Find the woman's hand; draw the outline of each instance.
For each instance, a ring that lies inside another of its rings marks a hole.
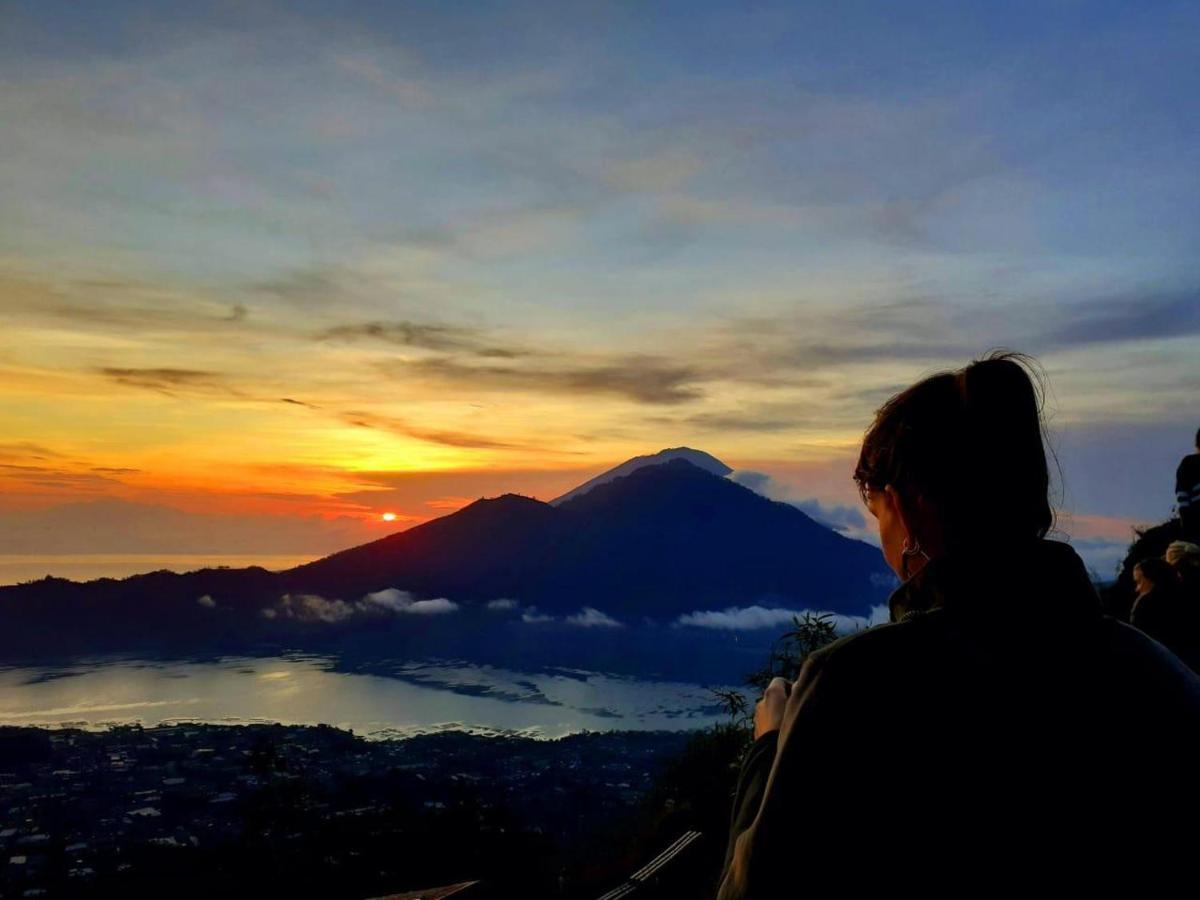
[[[781,677],[775,677],[768,685],[761,700],[756,705],[754,717],[754,736],[756,740],[764,735],[777,730],[781,727],[784,711],[791,686],[790,682]]]

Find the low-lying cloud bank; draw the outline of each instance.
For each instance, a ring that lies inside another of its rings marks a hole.
[[[368,594],[359,601],[349,602],[339,599],[327,599],[315,594],[285,594],[276,606],[264,609],[261,614],[268,619],[284,618],[305,622],[315,622],[331,624],[343,622],[355,617],[387,615],[440,615],[458,611],[458,604],[446,598],[417,600],[408,592],[392,588]]]
[[[601,627],[605,628],[624,627],[622,623],[603,612],[591,607],[583,607],[580,612],[565,619],[567,624],[583,627]]]
[[[793,488],[765,473],[749,470],[736,470],[729,476],[731,480],[769,499],[787,503],[796,507],[816,521],[842,533],[863,531],[867,523],[862,511],[854,507],[833,504],[827,505],[815,498],[797,496]]]
[[[529,624],[557,622],[577,627],[590,628],[619,628],[626,627],[623,623],[604,612],[593,607],[583,607],[576,613],[561,618],[540,612],[536,606],[524,606],[514,599],[503,598],[490,601],[486,605],[487,610],[506,612],[519,612],[521,621]]]
[[[675,623],[678,626],[685,626],[736,631],[747,631],[790,626],[795,617],[802,617],[807,613],[832,616],[834,626],[839,633],[847,633],[889,621],[887,605],[875,605],[868,616],[848,616],[841,614],[809,610],[797,610],[765,607],[754,605],[747,607],[731,607],[718,611],[696,611],[679,616]]]

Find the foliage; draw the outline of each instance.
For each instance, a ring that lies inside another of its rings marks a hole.
[[[747,676],[746,683],[763,691],[774,677],[782,677],[789,681],[795,680],[805,659],[812,653],[838,639],[832,615],[806,612],[801,616],[793,616],[793,628],[776,640],[765,668]]]
[[[696,890],[676,884],[674,897],[712,897],[724,858],[731,807],[742,761],[753,742],[754,703],[745,689],[713,689],[709,690],[728,719],[695,734],[681,753],[666,767],[646,799],[637,820],[629,829],[629,846],[644,854],[646,847],[663,846],[688,829],[702,832],[704,844],[697,854],[688,876]],[[833,616],[807,613],[793,617],[792,628],[777,639],[762,669],[746,675],[746,688],[764,689],[774,676],[795,680],[807,655],[837,639]]]
[[[805,613],[792,617],[792,628],[779,637],[773,645],[764,667],[747,675],[744,683],[763,692],[774,677],[782,677],[791,682],[797,678],[804,661],[813,652],[833,642],[838,637],[832,614]],[[713,726],[713,732],[728,733],[727,742],[738,750],[729,763],[736,771],[752,742],[754,709],[744,691],[736,689],[709,689],[711,693],[728,716],[728,722]]]

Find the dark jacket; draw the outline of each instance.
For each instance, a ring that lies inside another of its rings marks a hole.
[[[784,897],[832,887],[853,892],[882,884],[973,896],[991,884],[1112,882],[1114,863],[1140,861],[1135,845],[1144,840],[1161,850],[1175,833],[1181,809],[1194,821],[1200,756],[1200,680],[1165,649],[1130,626],[1104,616],[1083,565],[1068,545],[1043,540],[972,557],[962,554],[933,560],[890,598],[890,623],[844,638],[809,657],[790,693],[781,730],[757,740],[741,771],[720,899]]]
[[[1154,586],[1149,592],[1135,599],[1130,614],[1131,624],[1169,649],[1194,671],[1200,671],[1200,597],[1195,597],[1180,584],[1168,584]]]
[[[1185,539],[1194,541],[1200,538],[1200,454],[1192,454],[1181,460],[1176,473],[1176,503],[1183,529]]]

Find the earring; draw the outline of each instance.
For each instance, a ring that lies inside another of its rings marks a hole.
[[[911,576],[909,569],[909,564],[911,559],[919,556],[923,557],[927,563],[930,559],[929,555],[920,547],[919,538],[910,548],[908,536],[906,536],[902,545],[901,558],[901,576],[902,580],[907,581]]]

